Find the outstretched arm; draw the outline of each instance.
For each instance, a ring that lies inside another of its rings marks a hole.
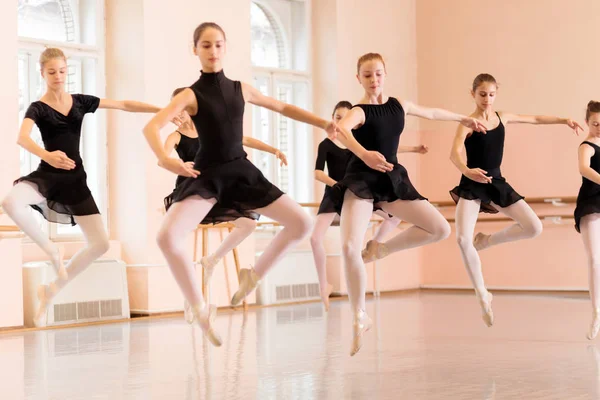
[[[507,124],[510,123],[521,123],[541,125],[558,124],[563,124],[568,126],[573,130],[576,135],[579,135],[579,130],[583,131],[582,126],[575,121],[571,119],[567,118],[563,118],[552,116],[530,115],[521,115],[508,113],[502,112],[504,113],[499,113],[502,121]]]
[[[411,115],[431,120],[444,121],[454,121],[458,122],[474,131],[482,132],[486,132],[485,126],[477,119],[438,108],[430,108],[421,106],[408,101],[401,101],[401,104],[405,111],[406,115]]]
[[[426,154],[429,150],[428,146],[424,145],[419,145],[417,146],[398,146],[397,154],[398,153],[415,153]]]
[[[323,119],[310,112],[295,106],[280,101],[264,95],[258,90],[252,86],[244,83],[242,83],[242,87],[244,98],[249,103],[266,108],[272,111],[277,112],[289,118],[312,125],[325,130],[329,133],[333,133],[336,126],[334,122]]]
[[[99,108],[110,109],[115,109],[129,112],[146,113],[156,113],[161,110],[161,108],[153,105],[141,102],[129,100],[120,100],[100,99]]]
[[[243,145],[247,147],[266,152],[270,153],[276,156],[280,161],[280,165],[287,165],[287,158],[285,154],[278,149],[267,144],[257,139],[247,136],[243,136]]]

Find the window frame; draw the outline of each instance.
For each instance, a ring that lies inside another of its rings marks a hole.
[[[269,92],[272,97],[277,98],[277,81],[305,83],[307,90],[306,109],[312,109],[313,97],[312,56],[311,52],[312,34],[310,15],[311,15],[311,0],[303,0],[304,6],[304,22],[306,29],[307,56],[306,65],[306,70],[299,70],[286,68],[263,67],[252,64],[252,75],[253,81],[258,78],[265,78],[269,80]],[[297,154],[295,145],[291,150],[292,154],[288,154],[289,160],[305,160],[310,162],[291,162],[288,172],[291,183],[290,190],[295,196],[303,190],[306,194],[307,199],[314,199],[314,185],[311,179],[312,165],[311,161],[314,157],[314,136],[312,132],[312,127],[309,127],[306,139],[309,154]],[[275,147],[279,147],[281,138],[277,129],[277,122],[278,116],[273,112],[269,112],[269,144]],[[256,4],[267,14],[267,18],[277,24],[281,24],[280,19],[275,11],[269,6],[269,0],[250,0]],[[285,50],[284,56],[288,58],[287,62],[290,66],[294,45],[286,40],[285,30],[280,26],[274,30],[281,33]],[[308,175],[310,182],[298,182],[296,178],[298,174],[295,169],[304,164],[310,170]],[[271,167],[268,173],[272,178],[275,184],[280,185],[280,168],[278,163],[271,163]],[[295,143],[295,138],[291,137],[291,144]]]

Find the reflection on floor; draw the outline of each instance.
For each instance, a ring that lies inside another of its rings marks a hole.
[[[216,325],[225,342],[222,348],[213,348],[202,337],[198,328],[187,325],[182,318],[154,319],[124,323],[32,332],[0,334],[1,399],[327,399],[600,399],[600,344],[585,340],[591,309],[587,300],[565,296],[497,294],[494,303],[496,322],[492,329],[484,326],[474,295],[430,292],[415,292],[368,301],[368,311],[375,323],[358,355],[350,358],[351,320],[346,301],[333,302],[328,316],[319,304],[269,308],[219,315]]]

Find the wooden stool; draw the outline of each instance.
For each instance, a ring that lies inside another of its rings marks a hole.
[[[220,239],[222,241],[224,240],[223,229],[227,229],[230,234],[235,227],[235,225],[231,223],[222,223],[214,225],[206,224],[200,224],[194,232],[194,236],[193,259],[195,264],[199,264],[200,260],[198,257],[198,231],[202,232],[202,257],[208,256],[209,248],[208,244],[209,236],[208,234],[210,229],[219,229]],[[225,270],[226,283],[226,287],[228,298],[232,297],[228,274],[228,267],[227,256],[222,258]],[[239,284],[240,263],[238,250],[237,247],[232,250],[238,283]],[[202,273],[202,292],[206,299],[210,299],[210,289],[204,279],[204,273]],[[244,310],[249,309],[245,298],[243,304]]]

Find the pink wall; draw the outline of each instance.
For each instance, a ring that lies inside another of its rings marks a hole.
[[[347,100],[355,104],[362,97],[363,91],[356,79],[356,62],[361,55],[368,52],[379,52],[385,57],[388,73],[386,87],[387,95],[417,101],[417,75],[416,0],[376,0],[369,2],[369,7],[364,7],[364,2],[359,0],[313,0],[313,30],[314,56],[313,60],[314,88],[314,110],[321,115],[330,117],[333,106],[340,100]],[[420,252],[415,250],[381,261],[377,265],[382,290],[392,290],[419,286],[421,274],[419,256]],[[420,143],[419,124],[418,120],[412,118],[407,121],[406,129],[402,137],[401,143],[407,145]],[[419,155],[403,155],[400,162],[404,164],[415,182],[419,181]],[[328,240],[328,253],[339,254],[339,240]],[[315,201],[320,201],[323,191],[323,184],[317,183]],[[315,137],[315,155],[318,143],[325,137],[323,133],[317,133]],[[378,21],[370,26],[367,34],[364,21]],[[373,276],[369,267],[369,277]]]
[[[546,114],[572,117],[583,123],[585,107],[589,99],[600,97],[600,82],[597,71],[600,55],[596,50],[597,25],[589,17],[600,13],[600,3],[594,0],[582,0],[568,3],[560,0],[544,0],[489,2],[465,0],[453,8],[444,0],[426,0],[417,2],[417,48],[419,99],[422,104],[445,107],[461,113],[471,113],[475,107],[469,94],[471,81],[478,73],[487,72],[495,75],[501,86],[498,94],[497,109],[524,114]],[[580,238],[569,224],[559,227],[550,227],[536,240],[507,245],[481,253],[486,277],[489,285],[509,287],[561,288],[588,287]],[[561,126],[550,127],[512,126],[508,127],[503,174],[521,194],[531,197],[576,196],[581,177],[577,173],[576,154],[578,143],[583,139],[574,137],[570,131]],[[456,124],[422,122],[423,139],[431,146],[431,153],[422,159],[420,185],[424,194],[434,200],[451,200],[447,192],[457,184],[460,176],[448,158]],[[468,281],[453,237],[447,241],[426,250],[423,261],[423,285],[462,286]],[[481,224],[477,230],[492,231],[502,226]]]

